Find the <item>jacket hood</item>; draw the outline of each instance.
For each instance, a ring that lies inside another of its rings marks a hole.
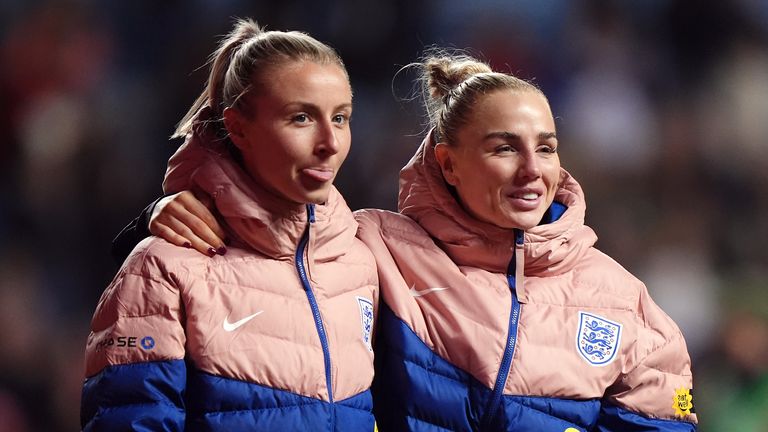
[[[399,211],[415,220],[433,237],[438,244],[457,264],[476,267],[495,272],[506,272],[515,247],[515,231],[481,221],[468,214],[454,197],[445,182],[434,154],[434,144],[431,130],[408,164],[401,170],[398,206]],[[569,173],[561,169],[560,179],[554,200],[568,207],[565,213],[554,222],[536,226],[525,232],[525,276],[544,276],[560,274],[570,270],[596,241],[597,237],[592,229],[584,225],[586,204],[581,187]]]
[[[184,190],[190,190],[210,196],[233,238],[274,259],[291,259],[307,227],[310,206],[314,213],[311,236],[312,259],[324,261],[334,259],[344,254],[354,240],[357,224],[345,201],[336,188],[332,187],[327,203],[320,205],[307,205],[293,203],[275,195],[256,182],[233,158],[222,139],[209,132],[199,122],[184,143],[169,160],[163,186],[165,193],[174,193]]]

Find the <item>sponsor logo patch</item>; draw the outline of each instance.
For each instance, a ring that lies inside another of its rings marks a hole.
[[[145,336],[145,337],[141,339],[140,344],[142,348],[146,350],[150,350],[154,348],[155,344],[155,341],[153,337],[149,336]]]
[[[622,326],[621,324],[596,315],[580,311],[579,314],[579,327],[576,341],[578,350],[582,357],[590,364],[594,366],[604,366],[613,361],[620,346],[620,341]]]
[[[145,350],[152,350],[155,346],[155,341],[152,336],[145,336],[139,340],[139,336],[113,336],[112,334],[108,334],[96,344],[95,351],[98,352],[109,349],[122,348],[134,349],[139,347]]]
[[[362,338],[369,351],[372,351],[371,339],[374,317],[372,300],[358,296],[356,297],[359,307],[361,320],[362,334]]]
[[[675,393],[673,401],[673,407],[677,416],[683,417],[692,413],[694,408],[692,400],[693,398],[688,389],[682,387],[675,390]]]

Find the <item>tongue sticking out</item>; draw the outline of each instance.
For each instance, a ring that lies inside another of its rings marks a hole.
[[[321,182],[327,182],[333,178],[333,170],[326,170],[310,168],[305,168],[301,172],[306,176],[316,181]]]

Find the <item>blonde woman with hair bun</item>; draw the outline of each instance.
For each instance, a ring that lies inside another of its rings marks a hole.
[[[697,421],[691,400],[692,378],[686,345],[678,326],[652,301],[644,284],[594,246],[598,236],[584,222],[586,203],[580,185],[560,164],[558,136],[548,100],[538,87],[511,75],[495,72],[487,65],[466,55],[431,55],[420,64],[422,88],[431,129],[409,163],[401,170],[398,213],[375,210],[357,211],[358,235],[375,255],[379,269],[381,299],[376,348],[376,378],[374,384],[374,410],[381,430],[575,431],[694,431]]]

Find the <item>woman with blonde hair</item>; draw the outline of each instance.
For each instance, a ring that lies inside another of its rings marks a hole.
[[[696,416],[692,413],[690,361],[683,336],[672,320],[652,301],[644,285],[617,263],[594,247],[597,237],[584,223],[586,205],[580,184],[559,165],[557,129],[546,97],[536,86],[507,74],[499,73],[469,56],[431,56],[421,64],[426,105],[432,129],[400,175],[399,214],[368,209],[357,213],[358,237],[371,248],[378,263],[382,299],[377,332],[374,407],[381,430],[580,431],[695,431]]]
[[[180,123],[175,135],[188,137],[186,142],[171,159],[163,186],[168,193],[188,189],[210,197],[231,241],[227,250],[220,248],[212,259],[153,236],[137,245],[102,296],[94,314],[86,349],[86,377],[83,387],[81,420],[84,431],[162,430],[281,431],[292,430],[373,431],[370,388],[373,375],[371,333],[378,297],[376,265],[368,249],[355,236],[357,226],[351,212],[332,183],[349,150],[352,94],[345,66],[332,48],[300,32],[265,31],[250,20],[240,20],[213,55],[207,87]]]

